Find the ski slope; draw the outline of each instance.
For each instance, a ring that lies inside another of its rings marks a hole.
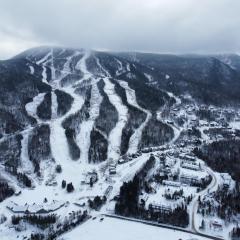
[[[125,89],[126,93],[127,100],[129,104],[143,112],[146,113],[146,118],[144,122],[137,128],[131,137],[129,141],[129,148],[127,152],[127,153],[131,154],[136,152],[138,151],[138,147],[141,140],[143,130],[146,126],[148,122],[151,118],[152,116],[151,112],[145,109],[144,109],[138,105],[135,93],[135,90],[131,89],[126,81],[119,81],[119,84]]]
[[[40,123],[42,121],[38,118],[37,113],[37,108],[42,102],[43,101],[46,94],[47,93],[39,93],[38,95],[33,98],[32,102],[27,103],[25,106],[26,112],[27,110],[28,115],[34,118]]]
[[[121,99],[116,93],[114,88],[114,84],[106,77],[104,79],[105,84],[104,89],[104,91],[107,95],[111,104],[115,107],[118,113],[118,121],[116,125],[111,131],[109,135],[109,138],[108,143],[109,141],[108,150],[108,158],[113,158],[111,159],[117,160],[120,156],[120,149],[121,141],[122,131],[127,122],[128,118],[128,111],[127,107],[123,104]]]
[[[90,116],[88,120],[82,122],[80,128],[80,132],[77,137],[77,139],[76,139],[80,149],[80,161],[83,162],[88,163],[88,154],[91,142],[90,137],[90,135],[94,125],[94,123],[99,114],[100,105],[102,101],[102,96],[101,96],[96,82],[92,86],[91,92],[90,107],[89,114]]]

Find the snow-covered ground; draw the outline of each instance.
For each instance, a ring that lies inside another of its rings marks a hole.
[[[34,167],[32,163],[29,159],[28,150],[28,144],[29,134],[31,133],[32,129],[33,128],[30,128],[22,132],[22,135],[23,137],[21,141],[21,153],[20,157],[21,161],[21,168],[24,173],[31,174],[34,172]]]
[[[34,74],[35,70],[33,66],[29,66],[30,72],[32,75]]]
[[[80,149],[80,158],[81,162],[89,163],[88,162],[88,154],[91,142],[90,139],[90,135],[94,125],[95,119],[98,118],[100,105],[102,101],[102,96],[101,96],[96,82],[92,86],[90,103],[90,107],[89,114],[90,116],[88,120],[82,122],[80,128],[80,132],[77,137],[76,139]]]
[[[125,89],[126,93],[127,100],[129,104],[135,107],[146,114],[146,118],[144,122],[136,129],[134,133],[130,138],[129,143],[129,147],[127,153],[129,153],[129,154],[137,152],[140,141],[141,141],[142,133],[143,130],[152,116],[151,112],[145,109],[144,109],[138,105],[135,93],[135,90],[131,89],[126,81],[119,81],[119,84]]]
[[[114,85],[107,77],[103,79],[105,83],[104,90],[108,97],[110,102],[116,109],[118,113],[118,121],[116,125],[112,130],[109,135],[108,156],[108,158],[112,158],[112,159],[116,160],[119,158],[120,154],[120,147],[121,141],[122,131],[128,119],[128,111],[127,107],[123,104],[121,99],[116,93],[114,87]]]
[[[38,95],[33,98],[32,102],[27,103],[25,106],[25,108],[28,114],[34,118],[39,122],[41,122],[41,119],[40,121],[37,115],[37,108],[42,102],[43,101],[46,94],[47,93],[39,93]]]
[[[74,98],[74,100],[70,110],[69,110],[67,114],[62,117],[57,119],[51,123],[50,128],[51,128],[50,141],[52,154],[57,164],[59,164],[63,167],[63,171],[62,172],[61,177],[67,181],[75,183],[76,181],[78,182],[77,178],[78,176],[80,166],[78,162],[74,162],[71,158],[69,152],[68,144],[65,133],[65,129],[62,126],[62,122],[69,116],[75,113],[81,109],[82,104],[83,106],[84,99],[80,96],[78,94],[74,93],[74,89],[70,88],[65,88],[64,90]]]
[[[234,128],[232,129],[236,129],[240,130],[240,121],[234,121],[229,123],[230,127]]]
[[[90,57],[91,53],[90,51],[86,50],[84,53],[83,57],[78,61],[75,67],[75,69],[80,70],[82,72],[83,76],[84,77],[80,80],[83,81],[81,80],[86,80],[92,77],[92,74],[88,71],[86,63],[86,60]]]
[[[191,234],[178,231],[175,231],[158,227],[151,226],[140,223],[117,219],[107,217],[103,217],[103,219],[101,222],[101,215],[94,220],[90,220],[86,223],[78,227],[72,231],[63,235],[59,240],[75,240],[79,237],[85,240],[94,240],[98,239],[113,240],[111,239],[120,240],[134,240],[132,239],[144,240],[148,239],[155,240],[163,239],[174,240],[180,240],[178,239],[187,240],[207,240],[207,238],[201,237]]]
[[[40,65],[46,62],[51,56],[52,52],[50,50],[43,58],[36,62],[36,64]]]
[[[40,93],[29,103],[25,107],[29,115],[33,117],[40,123],[48,123],[50,127],[50,139],[51,151],[54,161],[47,159],[41,162],[42,178],[37,178],[33,183],[34,189],[23,188],[19,196],[13,196],[5,200],[0,206],[0,212],[7,216],[12,214],[6,206],[12,206],[16,209],[24,209],[29,206],[32,210],[52,206],[52,202],[56,203],[52,210],[62,219],[71,212],[79,210],[75,203],[86,202],[97,195],[103,196],[109,188],[111,189],[106,203],[98,213],[86,207],[92,216],[100,215],[94,220],[90,220],[58,239],[75,240],[79,235],[83,239],[89,240],[94,239],[144,239],[149,238],[153,240],[158,239],[160,235],[169,240],[185,240],[196,239],[200,240],[207,239],[190,234],[132,222],[105,217],[103,221],[99,221],[103,214],[114,213],[114,203],[113,198],[118,194],[123,182],[131,181],[134,176],[143,166],[149,158],[151,153],[144,153],[140,156],[122,164],[116,165],[116,175],[109,175],[108,161],[97,164],[88,164],[88,154],[90,143],[90,136],[95,120],[98,116],[102,97],[96,84],[102,77],[105,83],[104,90],[111,104],[116,108],[118,115],[118,122],[109,134],[108,141],[108,159],[119,160],[122,131],[128,120],[128,110],[115,91],[115,86],[108,71],[100,64],[100,60],[95,58],[99,69],[99,75],[95,76],[88,69],[86,61],[92,54],[88,51],[75,51],[72,55],[67,57],[59,79],[55,79],[55,71],[53,61],[53,50],[37,62],[42,68],[42,81],[51,86],[53,90],[58,88],[73,97],[73,102],[69,111],[63,116],[57,116],[57,110],[58,106],[56,94],[52,91],[52,102],[51,106],[52,114],[50,121],[41,121],[36,114],[37,108],[44,98],[45,93]],[[89,112],[90,116],[88,120],[81,123],[76,138],[81,153],[79,160],[73,161],[70,156],[65,130],[62,126],[63,120],[82,109],[84,98],[75,92],[75,86],[85,80],[92,86]],[[184,196],[194,195],[192,202],[188,207],[190,218],[190,224],[188,229],[197,232],[200,224],[201,219],[197,213],[198,196],[203,196],[210,191],[216,190],[219,180],[211,169],[204,167],[203,171],[195,171],[181,168],[180,162],[172,164],[168,155],[165,159],[172,172],[178,170],[182,173],[193,176],[204,177],[208,174],[213,175],[213,180],[206,190],[196,193],[196,188],[182,184],[181,187],[184,192]],[[119,80],[120,85],[125,89],[128,103],[146,114],[146,119],[135,131],[130,139],[128,153],[136,153],[143,130],[152,116],[151,112],[139,106],[137,100],[134,89],[130,88],[127,82]],[[22,171],[29,174],[30,179],[34,177],[33,166],[28,156],[28,139],[33,127],[29,128],[21,132],[23,136],[21,143],[22,149],[20,158]],[[174,131],[174,137],[166,146],[167,150],[156,150],[156,154],[170,153],[170,149],[175,154],[177,150],[175,144],[182,130],[186,130],[189,120],[197,116],[193,113],[180,129],[174,121],[173,124],[167,122],[168,119],[162,119],[161,111],[158,116],[160,121],[166,122]],[[152,203],[170,205],[174,208],[178,204],[182,203],[182,198],[176,201],[166,200],[163,196],[166,190],[174,191],[175,187],[170,187],[159,185],[156,189],[156,193],[149,194],[146,204]],[[61,88],[60,81],[71,72],[71,64],[72,58],[81,56],[75,67],[80,72],[78,81],[67,87]],[[13,229],[9,228],[11,220],[9,216],[6,224],[0,224],[0,239],[14,240],[16,235]],[[18,193],[20,189],[14,177],[3,170],[3,165],[0,165],[1,174]],[[98,181],[91,187],[83,182],[91,171],[98,173]],[[130,71],[130,65],[116,59],[119,66],[116,75],[126,71]],[[75,190],[70,194],[60,186],[63,179],[68,183],[72,182]],[[170,92],[166,92],[170,97],[175,99],[176,103],[171,108],[175,108],[182,104],[181,99]],[[47,65],[51,70],[53,79],[47,82]],[[233,122],[229,124],[234,129],[240,129],[240,122]],[[187,110],[173,110],[176,115],[186,115]],[[62,167],[62,172],[57,174],[54,167],[59,163]],[[18,233],[23,236],[31,233],[34,228],[29,227],[25,233]],[[203,140],[209,140],[203,132],[205,126],[200,128]],[[34,68],[30,68],[30,72],[34,75]],[[42,202],[46,196],[48,204]],[[178,159],[174,155],[173,160]],[[150,76],[145,75],[150,80]],[[133,75],[129,72],[129,76]]]
[[[58,108],[57,97],[54,91],[52,91],[51,94],[51,102],[52,100],[51,105],[51,119],[56,119],[57,117],[57,110]]]

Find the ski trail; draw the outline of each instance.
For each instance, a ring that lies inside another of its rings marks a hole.
[[[54,64],[53,49],[52,47],[51,52],[51,79],[53,82],[56,78],[56,74]]]
[[[170,145],[174,145],[174,144],[180,136],[182,130],[183,129],[178,127],[174,125],[176,124],[169,124],[167,121],[163,121],[162,116],[162,112],[157,112],[157,120],[162,122],[167,125],[171,128],[172,128],[172,129],[174,133],[174,137],[170,140],[168,144]],[[171,98],[174,98],[175,102],[175,104],[171,107],[174,107],[181,104],[181,99],[173,94],[174,93],[170,92],[162,90],[163,91]],[[166,106],[167,105],[163,106],[166,107]]]
[[[91,53],[91,52],[86,50],[83,56],[77,63],[75,67],[75,69],[80,70],[83,74],[83,78],[80,80],[86,80],[92,77],[92,74],[88,71],[86,63],[86,60],[90,57]]]
[[[32,74],[33,75],[35,71],[33,66],[30,66],[29,64],[30,74]]]
[[[33,98],[32,102],[27,103],[25,106],[26,112],[27,110],[28,115],[36,119],[39,124],[41,121],[38,116],[37,113],[37,108],[41,103],[44,99],[44,96],[47,94],[45,93],[39,93],[38,95]]]
[[[55,79],[55,70],[53,66],[53,49],[51,49],[51,51],[43,57],[40,61],[39,61],[35,63],[41,66],[43,70],[42,71],[42,82],[47,83],[45,84],[49,84],[47,80],[47,70],[46,63],[50,60],[47,58],[51,57],[50,62],[51,60],[51,78],[54,79]]]
[[[176,103],[173,105],[180,105],[181,103],[181,99],[175,95],[171,92],[166,91],[166,92],[170,98],[174,98],[174,99]]]
[[[77,56],[81,54],[80,53],[79,51],[76,51],[73,53],[74,54],[66,58],[66,61],[63,67],[63,70],[61,72],[66,74],[71,73],[72,73],[70,65],[71,64],[71,60],[72,58]]]
[[[127,63],[127,71],[131,72],[129,71],[132,71],[130,69],[130,65],[131,64]]]
[[[51,133],[50,136],[50,142],[52,155],[56,162],[56,163],[61,165],[63,169],[61,176],[58,180],[60,181],[64,179],[68,182],[73,182],[76,177],[79,173],[79,166],[78,162],[72,160],[69,153],[69,149],[67,139],[65,134],[65,130],[62,126],[62,123],[66,118],[80,110],[82,106],[84,102],[84,101],[82,97],[74,93],[74,89],[70,87],[64,89],[64,91],[72,96],[74,100],[72,104],[71,108],[67,113],[67,114],[59,118],[58,118],[50,124]]]
[[[32,163],[29,159],[28,150],[28,145],[29,135],[32,130],[31,126],[30,128],[26,130],[21,132],[23,139],[22,137],[21,144],[21,153],[20,157],[21,161],[21,168],[24,173],[28,174],[32,174],[34,171],[34,167]]]
[[[108,159],[113,158],[111,159],[117,160],[120,156],[120,148],[122,135],[122,131],[127,122],[128,118],[128,111],[127,107],[123,104],[121,98],[116,94],[115,90],[114,85],[109,79],[111,76],[108,72],[100,63],[99,59],[95,57],[97,64],[102,72],[104,77],[105,86],[104,87],[104,91],[107,95],[111,104],[115,107],[118,113],[118,121],[116,125],[111,131],[109,135],[108,142]]]
[[[71,115],[75,114],[77,112],[81,109],[84,102],[83,97],[75,93],[75,89],[71,86],[64,88],[64,91],[74,98],[73,102],[70,110],[63,116],[59,118],[52,122],[50,126],[51,129],[50,140],[51,149],[53,158],[55,159],[56,163],[61,165],[63,169],[62,172],[58,178],[59,183],[63,179],[76,185],[79,183],[79,179],[75,177],[79,175],[79,161],[73,161],[70,156],[68,142],[65,134],[65,130],[62,126],[63,121]],[[77,52],[67,59],[63,67],[65,72],[63,72],[63,77],[70,72],[70,66],[72,58],[78,54],[80,54]]]
[[[47,77],[47,69],[43,64],[42,66],[43,69],[42,74],[42,82],[44,82],[44,83],[48,84]]]
[[[51,112],[52,114],[51,119],[56,119],[57,117],[57,110],[58,108],[57,97],[54,91],[52,91],[51,94],[51,101],[52,99],[51,104]]]
[[[112,130],[109,135],[108,143],[108,158],[113,158],[111,159],[117,160],[120,156],[120,149],[121,141],[122,131],[127,122],[128,118],[128,111],[127,107],[123,104],[121,99],[116,93],[114,88],[114,84],[106,77],[104,79],[105,84],[104,89],[104,91],[107,95],[111,104],[115,107],[118,113],[118,121],[116,125]]]
[[[145,120],[135,131],[130,138],[129,143],[129,147],[127,153],[130,154],[134,153],[138,151],[138,147],[142,137],[142,134],[143,130],[152,116],[151,112],[145,109],[144,109],[138,105],[136,97],[135,90],[131,89],[126,81],[118,81],[122,88],[123,87],[125,89],[128,103],[143,112],[146,113],[147,116]]]
[[[81,123],[80,128],[80,132],[77,136],[76,140],[80,149],[80,161],[83,162],[88,163],[88,154],[91,142],[90,135],[94,125],[95,120],[99,115],[99,113],[100,105],[102,101],[102,97],[98,89],[97,83],[94,83],[92,86],[90,104],[90,108],[89,112],[90,116],[88,120]]]
[[[51,56],[51,52],[50,52],[46,54],[43,58],[36,62],[37,65],[40,65],[47,61],[50,56]]]
[[[115,59],[117,62],[119,66],[119,68],[116,72],[116,76],[118,76],[125,71],[123,71],[123,66],[121,61],[119,61],[116,57]]]
[[[111,76],[106,69],[104,69],[100,62],[98,58],[95,57],[96,61],[96,62],[98,66],[102,72],[102,74],[103,72],[102,77],[106,77],[110,78]]]

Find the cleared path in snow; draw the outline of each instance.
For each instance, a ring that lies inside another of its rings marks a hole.
[[[21,163],[21,168],[24,173],[31,174],[34,172],[34,167],[31,161],[29,160],[28,149],[29,134],[30,134],[33,128],[31,126],[30,128],[21,132],[21,133],[23,137],[21,141],[21,153],[20,157]]]
[[[64,179],[68,182],[72,182],[75,183],[79,182],[78,176],[79,174],[79,170],[80,166],[78,161],[72,161],[69,151],[68,142],[65,134],[65,130],[62,125],[63,121],[71,115],[75,114],[77,112],[81,109],[84,102],[83,97],[75,93],[75,89],[70,86],[64,88],[64,92],[68,93],[74,99],[70,110],[63,116],[57,119],[50,124],[51,131],[50,138],[50,142],[52,154],[57,164],[61,165],[63,169],[60,180]],[[70,63],[72,59],[78,53],[74,53],[71,57],[67,58],[67,60],[64,66],[65,74],[64,72],[62,78],[66,76],[70,70]],[[57,81],[60,82],[60,80]]]
[[[118,113],[118,121],[115,126],[111,131],[108,138],[108,159],[110,159],[117,160],[120,156],[120,150],[122,134],[123,129],[126,124],[128,120],[128,111],[127,107],[123,104],[121,98],[116,94],[115,89],[115,85],[108,79],[111,77],[107,70],[102,66],[98,58],[95,58],[96,62],[102,73],[103,79],[105,84],[104,89],[104,91],[107,95],[111,104],[115,107]]]
[[[195,195],[190,206],[190,211],[189,215],[190,219],[189,218],[190,225],[190,229],[195,232],[197,233],[201,233],[201,231],[199,231],[199,226],[197,226],[196,219],[197,221],[197,217],[198,201],[199,195],[202,199],[206,194],[208,194],[217,190],[218,186],[218,181],[216,176],[214,172],[209,167],[205,167],[205,170],[212,176],[212,180],[210,184],[207,187],[207,188],[200,192]]]
[[[88,154],[91,142],[90,135],[94,125],[94,123],[99,114],[100,105],[102,101],[102,96],[101,96],[96,82],[92,86],[91,92],[90,107],[89,114],[90,116],[88,120],[82,122],[80,128],[80,132],[77,137],[77,142],[79,146],[80,150],[80,160],[86,163],[88,163]]]
[[[113,158],[111,159],[117,160],[120,156],[120,149],[121,141],[122,131],[127,122],[128,118],[128,111],[127,107],[123,104],[121,98],[116,94],[115,90],[115,86],[106,76],[104,79],[105,84],[104,89],[104,91],[107,95],[111,104],[115,107],[118,113],[118,121],[116,125],[112,130],[109,135],[108,143],[108,158]]]
[[[51,133],[50,136],[50,140],[52,155],[55,159],[56,163],[61,165],[63,169],[61,176],[61,179],[64,179],[69,182],[74,182],[74,181],[78,175],[79,171],[79,166],[78,162],[72,160],[69,153],[69,149],[67,139],[65,134],[65,130],[62,126],[62,121],[63,123],[64,119],[75,113],[80,110],[82,106],[84,102],[84,101],[82,97],[74,93],[74,89],[70,88],[65,88],[64,91],[69,94],[74,98],[71,109],[69,110],[67,114],[62,117],[57,119],[50,124]]]
[[[172,127],[173,133],[174,131],[174,136],[170,141],[168,144],[172,145],[176,142],[180,135],[182,130],[182,128],[179,128],[173,124],[169,124],[167,121],[163,121],[162,116],[161,117],[162,113],[163,112],[157,112],[157,120],[162,121],[164,124],[168,125],[171,129]],[[176,107],[176,106],[181,104],[181,99],[173,94],[173,93],[165,91],[168,95],[169,97],[174,99],[175,100],[175,104],[171,107],[173,108]],[[164,107],[166,107],[165,105]]]
[[[143,108],[138,105],[135,93],[135,90],[131,89],[126,81],[118,81],[122,88],[123,87],[125,90],[128,103],[146,114],[147,115],[145,120],[135,131],[130,138],[129,143],[129,148],[127,152],[127,153],[131,154],[136,152],[138,151],[138,147],[142,137],[142,132],[145,127],[150,119],[151,119],[152,115],[149,111]]]
[[[38,123],[41,123],[42,122],[39,118],[37,114],[37,107],[41,104],[44,99],[44,96],[47,94],[45,93],[39,93],[38,95],[33,98],[32,102],[27,103],[25,106],[26,112],[27,110],[28,115],[36,119]]]
[[[89,51],[85,51],[83,56],[78,62],[74,68],[79,70],[83,73],[83,77],[76,83],[78,83],[85,80],[91,80],[92,89],[91,90],[91,94],[90,105],[89,114],[90,116],[88,120],[84,121],[80,124],[80,130],[76,137],[76,141],[78,146],[79,146],[80,152],[80,161],[84,163],[88,163],[88,154],[91,142],[90,137],[91,132],[94,126],[95,119],[97,118],[99,114],[99,110],[102,99],[102,98],[98,89],[97,83],[99,79],[94,79],[92,73],[90,73],[87,67],[86,60],[91,56],[91,52]]]
[[[54,119],[56,119],[58,114],[57,113],[58,106],[57,97],[54,91],[52,91],[51,94],[51,117],[52,121]]]

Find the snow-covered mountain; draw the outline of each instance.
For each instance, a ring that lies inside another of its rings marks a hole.
[[[239,56],[235,55],[204,56],[192,55],[184,55],[180,56],[142,53],[119,53],[103,52],[80,49],[40,47],[28,50],[11,59],[0,62],[0,177],[17,191],[23,191],[23,196],[19,204],[27,201],[31,194],[26,188],[35,188],[36,195],[35,199],[46,197],[52,200],[59,200],[57,206],[47,206],[54,209],[62,206],[60,200],[72,203],[70,199],[55,186],[60,186],[63,180],[77,188],[87,175],[97,173],[101,184],[93,189],[84,189],[80,187],[79,192],[74,195],[75,201],[79,200],[83,194],[91,196],[101,195],[102,186],[110,187],[112,197],[118,194],[122,182],[131,180],[134,176],[145,163],[144,157],[128,167],[120,167],[118,180],[114,180],[116,184],[106,185],[105,181],[111,173],[115,174],[117,163],[126,162],[138,157],[142,154],[160,150],[162,146],[178,146],[189,141],[189,145],[209,141],[203,122],[199,124],[201,117],[211,119],[206,106],[211,105],[212,109],[238,108],[240,101],[240,77]],[[227,123],[232,120],[228,111],[221,119]],[[0,207],[4,214],[9,206],[9,200]],[[18,207],[11,205],[12,209]]]

